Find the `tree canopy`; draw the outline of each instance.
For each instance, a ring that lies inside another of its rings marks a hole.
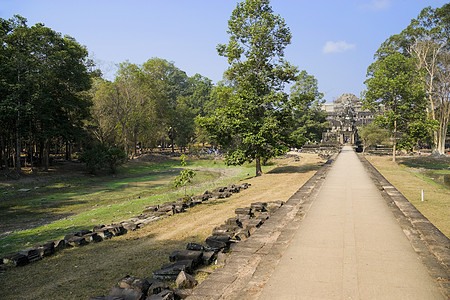
[[[363,102],[366,107],[372,110],[378,110],[382,105],[385,110],[384,114],[378,118],[390,131],[394,140],[393,155],[393,161],[395,161],[396,147],[399,136],[397,132],[401,131],[406,132],[411,122],[422,118],[424,112],[425,102],[425,94],[422,83],[422,78],[420,73],[415,66],[413,58],[409,58],[397,52],[396,52],[372,64],[369,69],[369,77],[365,82],[367,89],[363,93]]]
[[[223,146],[229,149],[226,158],[228,164],[240,164],[256,160],[256,176],[261,175],[261,159],[266,160],[286,150],[287,146],[288,130],[291,120],[292,105],[288,96],[283,90],[285,84],[295,79],[297,69],[284,60],[284,49],[291,41],[291,34],[283,19],[278,15],[274,14],[268,0],[248,0],[237,4],[228,22],[228,33],[230,37],[228,44],[219,44],[217,48],[219,55],[227,58],[230,65],[224,75],[231,83],[229,87],[223,86],[221,107],[216,110],[215,115],[209,118],[204,118],[201,123],[209,132],[211,136]]]
[[[450,35],[450,5],[448,3],[439,8],[435,8],[427,7],[422,10],[416,19],[412,19],[410,24],[400,33],[389,37],[381,46],[375,54],[376,60],[381,60],[395,53],[400,53],[406,57],[411,57],[415,59],[416,68],[422,72],[423,79],[423,86],[427,95],[428,104],[426,108],[427,120],[427,130],[432,133],[434,152],[444,155],[445,149],[445,141],[447,133],[450,115],[450,73],[449,69],[450,51],[449,37]]]
[[[48,151],[50,140],[59,139],[69,142],[75,139],[82,129],[83,121],[89,114],[89,108],[91,104],[86,92],[91,87],[91,62],[88,58],[88,51],[69,36],[63,36],[40,23],[29,27],[26,19],[20,16],[16,16],[8,20],[0,19],[1,28],[0,33],[1,46],[0,51],[1,76],[0,85],[0,116],[2,148],[3,156],[6,157],[5,148],[15,152],[15,167],[20,172],[21,164],[21,154],[25,142],[29,148],[36,145],[42,150],[40,155],[44,166],[48,168]]]

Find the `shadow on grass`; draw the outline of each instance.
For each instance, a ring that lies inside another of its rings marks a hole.
[[[0,284],[8,287],[2,291],[2,299],[63,299],[62,295],[72,299],[87,299],[92,296],[107,294],[110,289],[117,284],[118,280],[128,274],[142,278],[151,277],[153,271],[160,269],[162,265],[169,262],[169,255],[176,250],[185,250],[187,242],[196,242],[204,244],[204,238],[196,235],[188,236],[184,238],[170,239],[160,239],[152,233],[145,234],[137,231],[124,236],[80,247],[63,250],[45,260],[33,263],[23,267],[10,269],[3,273],[0,279]]]
[[[404,165],[411,168],[421,168],[433,170],[449,170],[450,162],[450,157],[440,157],[420,156],[422,157],[408,158],[400,158],[399,160],[399,164]]]
[[[284,166],[275,168],[268,172],[266,173],[269,174],[277,174],[296,173],[306,173],[312,171],[318,170],[321,166],[314,164],[306,164],[308,165],[294,166]]]

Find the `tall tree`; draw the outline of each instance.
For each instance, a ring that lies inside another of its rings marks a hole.
[[[173,152],[176,137],[179,131],[182,132],[182,122],[178,122],[176,111],[178,96],[188,96],[188,77],[186,73],[176,67],[173,63],[163,59],[157,58],[153,58],[145,62],[142,67],[147,83],[150,88],[152,98],[157,99],[158,105],[158,117],[162,122],[160,123],[162,131],[166,133],[160,137],[165,139],[169,137],[172,147]]]
[[[376,54],[377,59],[381,59],[395,52],[399,52],[408,57],[412,56],[416,58],[416,67],[424,72],[424,86],[427,93],[428,105],[426,109],[428,118],[433,122],[427,122],[433,126],[429,127],[433,135],[434,147],[433,151],[441,154],[445,154],[445,142],[450,115],[450,101],[448,95],[449,85],[448,68],[449,70],[448,58],[450,54],[450,46],[449,42],[450,32],[450,4],[446,3],[442,7],[434,9],[430,7],[424,8],[416,19],[412,19],[410,25],[399,34],[392,36],[383,43]]]
[[[424,112],[425,103],[425,92],[423,88],[422,78],[420,73],[415,66],[414,58],[408,58],[397,52],[396,52],[380,60],[377,61],[370,66],[368,72],[369,77],[365,82],[367,90],[363,91],[363,102],[366,107],[372,110],[379,109],[381,105],[386,109],[385,113],[380,118],[392,133],[393,143],[393,162],[396,158],[396,148],[399,135],[399,130],[405,132],[410,122],[416,120],[420,114]]]
[[[319,142],[322,137],[322,133],[327,129],[327,113],[320,107],[324,103],[323,94],[318,89],[318,81],[313,75],[309,75],[305,70],[302,70],[296,79],[295,83],[291,88],[290,98],[295,105],[293,112],[294,124],[291,136],[292,141],[292,145],[299,148],[309,140]]]
[[[229,148],[226,158],[226,163],[238,165],[248,161],[256,160],[256,176],[262,175],[261,160],[266,160],[286,150],[287,145],[286,141],[287,137],[291,110],[291,104],[287,95],[283,90],[285,84],[295,79],[297,69],[284,60],[284,50],[291,40],[291,33],[284,20],[278,15],[274,14],[268,0],[247,0],[237,4],[228,22],[229,43],[217,45],[217,49],[220,56],[226,57],[230,66],[224,76],[233,83],[235,89],[225,106],[216,110],[215,116],[203,120],[203,124],[216,138],[221,145]]]
[[[20,160],[23,142],[26,137],[33,144],[40,144],[44,166],[48,169],[49,146],[51,139],[59,139],[70,140],[79,134],[83,119],[87,117],[90,101],[85,92],[90,88],[92,63],[88,58],[87,50],[70,37],[62,35],[39,23],[31,27],[27,26],[25,18],[18,16],[8,20],[1,20],[2,26],[2,43],[1,52],[2,68],[1,72],[3,85],[0,107],[2,119],[7,121],[14,127],[13,132],[9,132],[10,139],[14,134],[16,153],[16,169],[20,172],[21,165]]]

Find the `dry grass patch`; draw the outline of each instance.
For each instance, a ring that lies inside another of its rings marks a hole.
[[[405,165],[405,159],[399,158],[399,164],[392,162],[390,156],[365,156],[390,183],[396,187],[411,203],[443,233],[450,238],[450,190],[444,186],[429,179],[413,168],[410,168]],[[421,201],[421,190],[424,189],[424,202]]]
[[[69,249],[47,259],[26,266],[12,269],[0,274],[1,299],[86,299],[91,296],[105,294],[124,276],[128,274],[140,277],[151,277],[153,271],[159,269],[162,264],[168,262],[168,256],[172,251],[183,249],[189,241],[202,243],[210,235],[213,228],[223,223],[226,219],[234,216],[234,210],[239,207],[244,207],[255,201],[286,200],[300,188],[315,172],[324,161],[312,154],[302,154],[300,162],[296,162],[291,158],[277,161],[277,165],[272,172],[256,178],[245,180],[253,185],[249,188],[229,198],[204,203],[189,210],[185,213],[176,215],[155,222],[140,230],[100,243],[79,248]],[[293,172],[291,167],[283,173],[283,168],[290,166],[296,168],[297,172]]]

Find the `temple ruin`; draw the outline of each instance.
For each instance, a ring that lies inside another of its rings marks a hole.
[[[329,127],[327,131],[322,134],[322,142],[327,143],[337,142],[341,144],[355,144],[358,139],[357,131],[359,127],[369,124],[374,120],[375,113],[362,109],[362,103],[359,98],[352,94],[343,94],[331,103],[327,103],[323,105],[323,109],[327,112],[328,116]]]

